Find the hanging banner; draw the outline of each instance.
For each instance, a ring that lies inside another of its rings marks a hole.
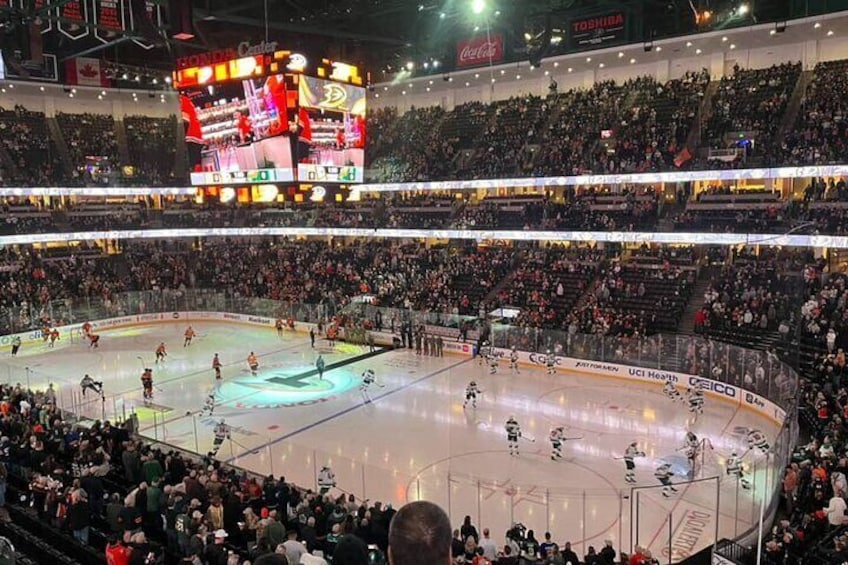
[[[608,44],[626,41],[626,18],[624,12],[618,11],[595,16],[573,19],[569,25],[568,46],[572,49],[578,49],[590,47],[601,47]]]
[[[125,3],[121,0],[92,0],[94,23],[98,26],[94,30],[94,36],[103,43],[107,43],[115,39],[125,28]]]
[[[144,0],[144,11],[149,25],[145,25],[144,22],[137,21],[137,17],[136,10],[130,9],[129,13],[130,29],[137,32],[152,27],[160,28],[163,24],[162,10],[160,5],[150,0]],[[144,39],[134,38],[131,40],[139,46],[146,50],[154,49],[155,45],[151,42]],[[141,1],[139,0],[129,0],[131,3]]]
[[[54,23],[51,18],[42,17],[38,19],[40,19],[41,23],[41,34],[46,34],[54,29]],[[34,6],[36,13],[42,10],[49,5],[47,0],[34,0]],[[44,14],[45,16],[48,14]]]
[[[57,27],[60,32],[67,37],[74,40],[79,40],[89,35],[90,30],[86,24],[89,22],[89,10],[88,3],[83,0],[70,0],[57,9],[58,20]]]

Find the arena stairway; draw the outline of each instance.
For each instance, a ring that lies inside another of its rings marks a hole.
[[[692,290],[691,298],[683,313],[676,332],[680,334],[690,335],[694,334],[694,324],[695,314],[700,310],[704,303],[704,295],[715,278],[720,271],[720,267],[710,265],[699,270],[697,278]]]
[[[61,129],[55,116],[46,118],[46,122],[51,138],[60,158],[64,172],[67,178],[73,178],[73,173],[74,169],[67,144],[62,134]]]

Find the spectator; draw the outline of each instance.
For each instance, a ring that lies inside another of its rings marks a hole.
[[[392,565],[426,565],[451,564],[451,532],[449,519],[442,509],[430,502],[420,501],[407,504],[398,511],[391,523],[389,534],[389,560]]]

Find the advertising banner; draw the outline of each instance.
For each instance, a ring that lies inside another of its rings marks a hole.
[[[573,19],[569,27],[568,40],[568,46],[572,49],[578,49],[590,47],[602,47],[608,44],[626,41],[626,18],[624,12],[618,11],[593,16]]]
[[[459,68],[483,65],[500,62],[504,58],[503,38],[499,35],[490,35],[478,37],[463,41],[457,43],[456,60],[456,66]]]

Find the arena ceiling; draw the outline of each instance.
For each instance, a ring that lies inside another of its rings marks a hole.
[[[244,41],[258,42],[268,38],[288,48],[357,64],[373,73],[373,81],[383,80],[383,71],[390,72],[409,62],[448,61],[455,53],[456,43],[484,30],[501,34],[513,59],[525,58],[529,48],[527,38],[545,28],[564,28],[570,18],[618,10],[625,11],[631,25],[628,41],[675,36],[700,31],[692,14],[709,11],[717,16],[750,1],[751,13],[736,24],[788,19],[795,3],[784,0],[508,0],[239,0],[152,0],[166,12],[182,2],[191,3],[194,37],[188,40],[161,39],[154,50],[137,48],[138,38],[122,33],[109,42],[88,44],[59,37],[48,47],[62,59],[86,55],[163,71],[171,70],[175,58],[203,51],[232,47]],[[42,17],[54,7],[57,14],[63,5],[79,0],[52,0],[43,5],[35,0],[0,1],[0,15],[16,14],[31,18],[36,14]],[[122,0],[125,6],[140,0]],[[167,36],[167,30],[161,29],[161,36]]]

